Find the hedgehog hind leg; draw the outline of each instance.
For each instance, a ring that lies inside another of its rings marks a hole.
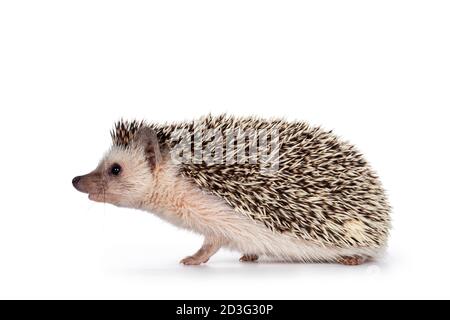
[[[355,266],[360,265],[364,263],[368,260],[367,258],[359,255],[355,255],[351,256],[341,256],[341,257],[337,259],[337,263],[348,266]]]
[[[244,262],[256,262],[258,259],[259,258],[258,255],[254,254],[243,254],[241,258],[240,257],[239,261]]]

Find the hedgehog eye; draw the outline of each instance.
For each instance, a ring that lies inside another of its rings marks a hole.
[[[116,176],[119,175],[122,169],[120,165],[118,164],[113,164],[110,170],[110,172],[111,174]]]

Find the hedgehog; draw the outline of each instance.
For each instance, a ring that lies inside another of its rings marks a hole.
[[[80,192],[87,193],[90,200],[107,203],[121,207],[140,209],[154,214],[166,221],[204,236],[203,244],[197,252],[181,260],[184,265],[198,265],[206,262],[222,247],[242,253],[240,261],[252,262],[262,257],[285,262],[324,262],[357,265],[380,256],[386,248],[390,227],[390,205],[377,175],[356,147],[329,131],[310,125],[306,122],[252,117],[236,117],[224,114],[216,116],[210,114],[196,120],[162,124],[143,121],[118,121],[111,132],[112,146],[94,170],[88,174],[75,177],[71,183]]]

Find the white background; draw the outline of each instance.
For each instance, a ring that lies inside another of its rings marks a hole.
[[[246,298],[250,299],[349,298],[450,298],[449,201],[450,177],[449,173],[450,41],[450,5],[448,1],[219,1],[90,1],[0,1],[0,106],[1,110],[0,237],[0,298]],[[178,264],[180,259],[198,249],[202,238],[160,221],[151,214],[89,202],[87,196],[72,189],[71,179],[92,169],[110,144],[109,131],[114,121],[121,117],[158,121],[191,119],[210,112],[245,115],[282,116],[322,125],[355,143],[366,155],[383,180],[393,206],[393,231],[387,256],[379,262],[357,267],[305,264],[242,264],[238,262],[239,253],[221,251],[203,267],[185,267]]]

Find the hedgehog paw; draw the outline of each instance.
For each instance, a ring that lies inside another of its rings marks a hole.
[[[254,254],[244,254],[240,259],[241,262],[254,262],[258,260],[258,256]]]
[[[365,260],[362,256],[355,255],[357,256],[344,256],[338,259],[337,262],[344,265],[353,266],[364,264]]]
[[[205,258],[193,256],[188,256],[181,260],[180,263],[186,265],[199,265],[203,263],[205,263],[210,259],[208,258],[205,259]]]

